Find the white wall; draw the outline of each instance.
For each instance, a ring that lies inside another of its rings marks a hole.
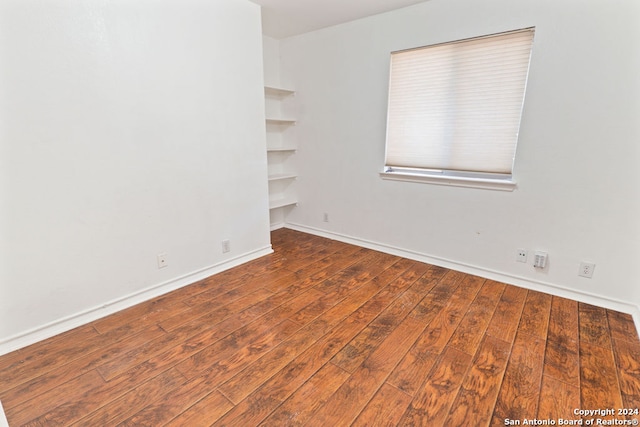
[[[149,297],[270,251],[264,120],[262,45],[259,6],[244,0],[111,0],[4,0],[0,7],[0,197],[1,209],[0,234],[0,353]],[[166,252],[169,266],[158,270],[156,255]],[[221,240],[230,239],[232,252],[222,255]]]
[[[267,36],[263,36],[263,53],[264,75],[264,81],[266,86],[277,87],[281,87],[280,74],[280,59],[279,42],[278,40]]]
[[[597,302],[633,313],[640,303],[640,289],[636,271],[640,253],[640,120],[640,3],[634,0],[559,1],[555,0],[432,0],[418,5],[280,41],[281,75],[297,89],[298,117],[298,191],[300,204],[289,216],[290,226],[374,246],[513,283]],[[518,187],[513,193],[381,180],[378,174],[383,167],[389,55],[392,51],[531,26],[537,27],[515,168]],[[537,272],[531,265],[533,250],[543,250],[549,253],[549,268]],[[596,262],[594,278],[586,279],[576,276],[580,260]],[[529,265],[515,262],[516,248],[530,249]],[[323,211],[329,213],[330,223],[323,223]]]

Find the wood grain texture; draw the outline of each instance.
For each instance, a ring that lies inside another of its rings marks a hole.
[[[541,339],[546,340],[551,307],[551,296],[537,291],[529,290],[528,292],[519,327],[519,332],[525,333]]]
[[[413,426],[419,426],[431,424],[436,425],[443,425],[471,363],[473,357],[453,347],[447,347],[432,370],[429,374],[421,387],[416,393],[407,410],[400,421],[400,425]]]
[[[558,297],[553,297],[551,308],[544,367],[544,373],[575,387],[580,387],[580,374],[578,316],[578,306],[577,302]]]
[[[593,344],[580,341],[580,379],[581,401],[584,408],[622,408],[622,399],[617,374],[617,370],[611,347],[603,347]]]
[[[511,343],[502,340],[489,335],[486,335],[475,356],[472,365],[464,379],[449,414],[443,425],[463,425],[472,419],[475,426],[484,426],[490,423],[506,366],[511,348]]]
[[[607,317],[609,322],[610,330],[612,337],[617,340],[625,340],[637,343],[640,343],[640,339],[638,336],[638,332],[635,327],[633,319],[631,315],[611,310],[607,310]]]
[[[410,288],[400,296],[375,319],[357,336],[338,353],[333,357],[332,362],[347,371],[354,372],[377,347],[402,321],[422,299],[424,295],[421,291],[425,289],[419,283]],[[413,284],[426,270],[426,266],[422,265],[408,270],[395,280],[390,286],[394,286],[401,290]]]
[[[273,253],[95,322],[0,357],[0,396],[10,425],[45,426],[159,425],[184,426],[252,426],[315,425],[396,426],[505,425],[505,419],[571,419],[573,408],[632,407],[640,406],[640,340],[630,315],[521,288],[283,228],[272,233]]]
[[[400,425],[399,421],[412,399],[409,395],[386,383],[382,386],[359,415],[357,419],[352,423],[352,427],[374,427],[393,426]]]
[[[588,304],[583,303],[579,303],[579,338],[581,343],[585,342],[601,346],[610,347],[610,334],[608,321],[606,311],[605,309]]]
[[[493,316],[487,329],[487,334],[510,343],[514,340],[523,310],[527,294],[526,290],[513,286],[507,285],[497,306]]]
[[[347,425],[355,419],[399,362],[403,355],[408,351],[425,328],[431,313],[418,305],[388,336],[337,391],[331,397],[319,411],[314,414],[314,418],[308,425],[312,426],[337,425]]]
[[[632,340],[617,339],[613,338],[613,345],[615,360],[623,403],[625,408],[640,408],[640,342]]]
[[[353,330],[355,322],[356,332],[360,331],[356,328],[364,328],[367,320],[371,320],[392,302],[399,290],[391,287],[385,292],[379,292],[390,282],[402,272],[391,268],[381,274],[375,282],[370,281],[324,312],[317,318],[257,362],[224,384],[221,389],[225,395],[235,402],[244,398],[263,383],[288,365],[292,360],[301,355],[313,345],[319,346],[333,344],[331,340],[332,335],[339,335],[343,329]],[[299,317],[294,314],[293,319],[299,322]]]
[[[14,406],[23,403],[32,398],[34,392],[42,393],[60,386],[82,374],[97,368],[115,358],[122,352],[133,347],[137,347],[166,334],[159,326],[152,326],[126,339],[107,344],[97,350],[63,365],[42,374],[20,385],[6,391],[3,395],[2,401],[5,406]]]
[[[229,410],[233,407],[233,404],[220,393],[217,389],[175,417],[164,426],[180,427],[178,426],[207,426],[216,421]]]
[[[74,424],[78,426],[84,426],[115,425],[123,421],[151,403],[163,397],[167,391],[172,389],[180,385],[185,382],[185,377],[178,371],[173,368],[142,384],[103,406],[95,410],[85,417],[83,417]]]
[[[349,373],[337,366],[331,363],[327,363],[303,385],[299,388],[281,405],[267,418],[260,424],[266,426],[301,426],[306,424],[314,412],[326,402],[329,397],[349,378]]]
[[[451,338],[448,345],[459,349],[472,356],[474,355],[476,350],[494,312],[506,285],[492,281],[486,281],[466,313],[460,324]]]
[[[221,391],[234,402],[240,401],[221,421],[221,426],[228,423],[233,424],[251,425],[258,423],[281,402],[285,400],[298,388],[334,356],[337,351],[345,345],[374,318],[384,307],[373,298],[314,343],[286,366],[272,377],[263,385],[248,396],[244,398],[248,390],[241,384],[235,383],[241,387],[232,388],[226,384],[220,387]]]
[[[425,375],[431,368],[437,357],[442,351],[451,338],[476,294],[483,285],[484,280],[474,276],[460,277],[453,275],[446,275],[440,284],[423,301],[429,306],[430,316],[424,318],[428,326],[389,378],[389,382],[412,396],[423,380]]]
[[[549,375],[544,374],[542,380],[541,389],[539,395],[539,400],[537,416],[538,419],[550,419],[557,420],[558,418],[569,419],[574,419],[579,418],[574,415],[573,410],[576,408],[581,408],[580,401],[580,388],[563,382]],[[527,417],[528,419],[536,417],[533,415]]]
[[[543,339],[519,331],[514,342],[505,374],[495,406],[492,425],[504,425],[504,419],[518,420],[535,418],[538,408],[538,396],[540,392],[544,361],[545,343]]]

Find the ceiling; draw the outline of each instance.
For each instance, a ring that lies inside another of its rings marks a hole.
[[[426,0],[250,0],[262,6],[262,12],[263,34],[278,39],[284,38],[335,25],[357,19],[424,2]]]

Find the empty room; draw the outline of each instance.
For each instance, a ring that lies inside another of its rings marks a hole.
[[[640,418],[640,282],[634,270],[640,258],[640,6],[637,0],[0,0],[0,426],[376,426],[637,425]]]

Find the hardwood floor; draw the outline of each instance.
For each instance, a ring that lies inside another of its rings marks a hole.
[[[0,398],[11,426],[142,426],[255,426],[350,426],[507,426],[509,420],[578,419],[573,410],[640,408],[640,342],[631,316],[624,314],[281,228],[272,235],[275,253],[47,340],[0,357]],[[640,415],[617,415],[593,418],[640,419]]]

